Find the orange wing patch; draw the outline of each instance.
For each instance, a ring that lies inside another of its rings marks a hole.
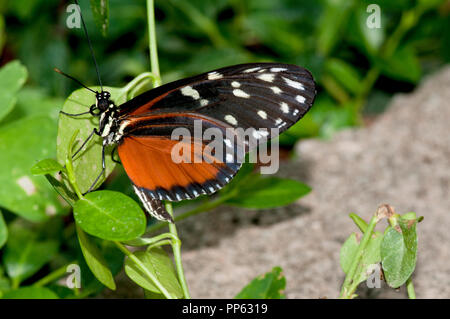
[[[184,161],[176,164],[172,158],[172,150],[177,144],[183,142],[162,137],[148,136],[130,136],[125,138],[118,148],[118,152],[123,165],[130,179],[137,187],[146,189],[154,199],[176,201],[194,198],[202,194],[212,194],[228,183],[238,170],[240,165],[233,163],[225,163],[215,160],[194,162],[194,158],[201,159],[206,146],[197,141],[193,141],[189,146],[191,154],[183,154]],[[185,161],[191,159],[190,163]]]

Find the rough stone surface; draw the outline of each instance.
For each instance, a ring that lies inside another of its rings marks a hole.
[[[419,245],[418,263],[414,277],[417,298],[450,298],[450,176],[450,68],[446,68],[433,76],[426,79],[414,93],[395,96],[388,110],[369,127],[361,129],[344,131],[338,134],[330,141],[306,140],[296,146],[298,156],[294,161],[283,163],[278,175],[306,182],[313,188],[313,192],[296,203],[284,208],[258,212],[225,207],[180,223],[179,231],[183,240],[183,259],[192,298],[231,298],[256,275],[264,273],[278,265],[282,267],[287,280],[286,294],[288,298],[336,298],[344,277],[339,265],[339,250],[346,237],[356,228],[348,217],[349,212],[356,212],[367,220],[380,204],[387,203],[394,206],[399,213],[413,211],[426,218],[418,225]],[[379,289],[360,291],[361,296],[405,298],[404,290]]]

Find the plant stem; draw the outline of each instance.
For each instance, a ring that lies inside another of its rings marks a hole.
[[[67,266],[71,264],[73,264],[77,261],[73,261],[55,270],[39,280],[34,283],[33,286],[41,287],[46,285],[58,279],[66,274],[67,274]]]
[[[173,240],[171,245],[173,250],[174,258],[175,263],[179,281],[182,288],[185,299],[190,299],[190,295],[188,290],[181,259],[181,241],[179,240]],[[178,238],[178,233],[176,227],[175,223],[169,223],[169,229],[172,234]],[[165,206],[168,213],[173,217],[173,208],[171,203],[167,202]]]
[[[156,80],[156,76],[153,73],[149,72],[145,72],[143,73],[142,73],[137,76],[125,86],[120,90],[122,91],[121,93],[117,98],[117,100],[120,100],[121,97],[126,94],[132,89],[138,86],[140,83],[142,81],[150,78],[151,79],[154,81]]]
[[[147,10],[148,22],[149,44],[151,71],[154,76],[155,76],[154,81],[154,87],[161,86],[161,79],[160,75],[157,49],[156,30],[155,26],[154,5],[154,0],[147,0]]]
[[[140,260],[123,245],[117,241],[113,241],[119,249],[127,255],[127,257],[135,263],[147,276],[160,291],[167,299],[174,299],[173,297],[165,288],[159,281],[145,266]]]
[[[171,233],[164,233],[154,237],[148,238],[139,238],[132,240],[121,242],[124,244],[130,246],[145,246],[156,243],[156,242],[161,241],[166,239],[171,240],[179,240],[177,236],[175,236]]]
[[[363,236],[359,245],[356,253],[349,270],[347,274],[341,290],[340,297],[342,299],[350,299],[355,291],[357,286],[354,282],[354,277],[358,267],[360,261],[365,249],[367,246],[372,235],[374,229],[378,220],[376,213],[372,218]]]
[[[406,282],[406,286],[409,299],[416,299],[415,291],[414,287],[411,276]]]
[[[72,150],[73,144],[80,130],[76,130],[71,139],[69,144],[68,149],[67,157],[65,162],[66,166],[67,175],[69,182],[70,183],[79,199],[83,199],[83,196],[77,184],[76,179],[73,168],[72,157]]]

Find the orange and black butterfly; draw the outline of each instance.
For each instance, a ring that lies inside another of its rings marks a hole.
[[[88,88],[96,94],[96,104],[91,106],[89,113],[99,118],[99,127],[92,132],[88,139],[97,134],[103,138],[103,170],[93,185],[95,185],[105,168],[105,146],[115,144],[122,164],[134,187],[136,193],[147,211],[158,219],[172,221],[162,203],[163,200],[176,201],[195,198],[203,194],[211,194],[219,190],[230,181],[242,166],[236,153],[241,145],[245,152],[249,151],[248,141],[241,141],[233,146],[228,139],[223,139],[223,147],[233,160],[196,161],[176,163],[172,160],[171,153],[173,148],[179,141],[171,138],[175,128],[184,128],[194,135],[195,121],[200,121],[204,129],[213,128],[222,131],[239,128],[246,129],[250,128],[265,129],[271,133],[275,128],[280,134],[301,119],[312,105],[316,94],[314,81],[310,72],[302,67],[288,64],[272,63],[254,63],[236,65],[219,69],[166,84],[148,91],[117,107],[107,91],[96,92]],[[192,153],[201,153],[207,146],[208,140],[190,139]],[[276,137],[271,134],[265,134],[266,139]],[[201,158],[203,154],[191,154]],[[65,114],[71,116],[79,114]],[[257,139],[263,135],[256,135]]]

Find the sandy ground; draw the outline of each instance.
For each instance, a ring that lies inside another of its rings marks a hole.
[[[413,94],[395,96],[388,110],[369,127],[341,132],[330,141],[309,140],[300,142],[296,147],[298,158],[283,164],[278,175],[293,178],[307,183],[314,189],[311,193],[288,207],[256,212],[230,207],[223,207],[180,223],[179,230],[183,245],[183,261],[192,298],[232,298],[255,276],[266,272],[275,266],[282,266],[287,280],[286,294],[288,298],[337,298],[344,276],[339,265],[339,249],[349,234],[357,229],[347,215],[353,211],[368,220],[379,205],[385,203],[393,205],[398,213],[413,211],[426,218],[418,225],[419,245],[418,263],[414,276],[417,298],[450,298],[450,89],[450,67],[425,80]],[[358,291],[361,297],[394,298],[406,298],[404,290],[395,291],[387,288],[373,289],[364,288]],[[126,285],[116,297],[142,296],[141,292]],[[122,285],[123,276],[118,285]]]

